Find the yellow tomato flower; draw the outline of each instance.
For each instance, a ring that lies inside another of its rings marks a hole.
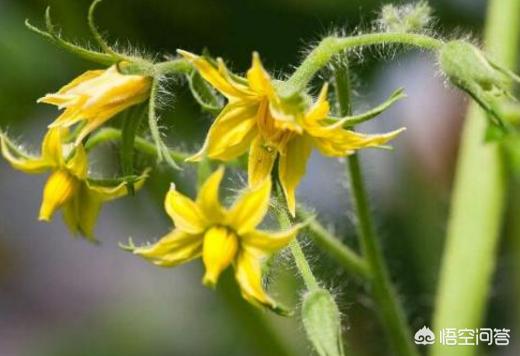
[[[175,229],[151,246],[133,248],[133,253],[141,256],[160,266],[175,266],[201,256],[206,270],[202,283],[208,286],[215,286],[222,271],[232,264],[235,269],[235,277],[241,289],[242,296],[251,303],[258,304],[277,310],[278,307],[273,299],[267,295],[262,286],[262,263],[268,256],[287,245],[296,235],[300,226],[296,225],[287,231],[275,232],[260,231],[255,228],[263,219],[268,209],[272,182],[268,179],[252,189],[245,191],[230,208],[223,207],[219,200],[219,187],[225,170],[221,167],[208,178],[201,188],[195,202],[177,191],[173,184],[165,199],[165,208],[175,225]]]
[[[139,75],[126,75],[119,72],[117,66],[114,65],[105,70],[92,70],[84,73],[60,89],[57,93],[48,94],[37,101],[50,104],[66,110],[48,127],[69,127],[80,122],[85,122],[76,139],[76,144],[82,141],[84,137],[103,124],[108,120],[129,107],[145,101],[149,96],[152,81],[150,77]]]
[[[351,154],[360,148],[381,146],[396,136],[402,129],[385,134],[367,135],[344,129],[342,121],[331,122],[327,119],[329,112],[329,104],[327,100],[327,85],[324,86],[316,102],[304,111],[286,103],[277,95],[274,83],[263,66],[257,53],[253,53],[253,61],[245,79],[230,73],[221,59],[217,59],[218,69],[202,57],[183,51],[178,51],[194,65],[204,79],[212,85],[228,99],[228,103],[215,120],[209,131],[203,147],[191,160],[199,160],[206,155],[210,158],[226,161],[233,159],[249,151],[248,170],[248,179],[250,186],[254,187],[269,175],[277,158],[279,177],[290,212],[294,217],[296,208],[295,191],[297,186],[305,173],[307,161],[314,146],[325,156],[340,157]]]
[[[74,235],[78,233],[90,239],[94,239],[93,231],[102,203],[123,196],[127,194],[127,189],[124,182],[114,186],[105,185],[88,178],[88,159],[83,144],[73,147],[62,144],[68,132],[66,128],[51,128],[44,137],[40,157],[29,156],[19,151],[9,140],[6,135],[0,133],[0,146],[3,157],[16,169],[26,173],[35,174],[52,171],[45,185],[39,215],[39,221],[50,221],[56,210],[63,208],[64,220]],[[143,185],[146,175],[142,175],[136,183],[137,189]]]

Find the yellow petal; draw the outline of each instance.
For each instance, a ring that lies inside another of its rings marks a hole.
[[[39,215],[39,220],[46,221],[50,221],[54,212],[70,200],[77,192],[79,185],[79,180],[65,170],[58,170],[51,174],[44,188],[43,197]]]
[[[269,75],[263,66],[258,53],[254,51],[253,56],[252,65],[250,69],[248,70],[247,75],[248,82],[250,87],[256,92],[263,95],[266,95],[271,98],[275,95],[274,89]]]
[[[69,171],[74,175],[81,180],[86,179],[88,171],[88,159],[86,151],[83,145],[78,145],[75,149],[72,157],[67,161],[66,166]]]
[[[249,96],[253,93],[248,92],[247,87],[238,84],[230,79],[230,76],[223,73],[216,68],[204,58],[183,50],[176,51],[192,63],[194,67],[198,70],[201,76],[220,92],[229,99],[243,98],[245,96]],[[221,70],[225,67],[221,66]]]
[[[208,223],[206,218],[203,212],[200,208],[194,201],[177,191],[174,184],[172,184],[169,191],[166,196],[165,201],[165,209],[174,222],[176,228],[190,234],[200,234],[205,230]]]
[[[217,223],[222,222],[225,211],[220,203],[219,196],[219,190],[220,184],[224,175],[224,166],[221,166],[208,178],[200,188],[196,202],[210,222]]]
[[[92,71],[87,71],[76,78],[69,83],[64,86],[56,93],[48,94],[41,98],[36,101],[39,103],[45,103],[59,106],[60,108],[68,106],[69,103],[74,103],[77,99],[77,95],[68,93],[72,90],[84,82],[89,81],[102,75],[106,70],[90,70]]]
[[[177,229],[175,229],[155,243],[149,246],[144,246],[133,249],[134,254],[141,256],[153,262],[154,264],[165,267],[172,267],[189,261],[200,256],[202,251],[202,246],[203,240],[201,235],[191,235]]]
[[[85,184],[79,184],[78,192],[63,206],[63,215],[65,223],[73,235],[79,234],[90,240],[95,240],[94,234],[94,230],[102,205],[102,200],[90,191]]]
[[[257,104],[252,105],[239,102],[226,105],[213,124],[210,129],[203,147],[199,153],[187,160],[197,161],[203,158],[206,153],[210,158],[228,161],[233,159],[245,153],[248,149],[252,140],[256,134],[256,122],[255,118],[257,110]]]
[[[26,173],[33,174],[42,173],[54,167],[54,163],[44,159],[40,157],[33,157],[25,155],[21,156],[15,152],[14,148],[13,150],[14,145],[4,134],[0,134],[0,142],[1,152],[3,156],[9,163],[12,167],[16,169]]]
[[[384,134],[376,134],[368,135],[359,133],[341,128],[337,128],[327,133],[320,132],[320,135],[315,137],[313,141],[322,154],[327,156],[340,157],[351,154],[356,150],[363,148],[382,146],[394,138],[405,129],[403,128]]]
[[[241,236],[241,243],[247,248],[254,248],[262,251],[266,253],[272,253],[285,247],[295,238],[302,225],[298,224],[285,231],[277,231],[277,232],[253,230]]]
[[[72,89],[76,87],[80,84],[84,82],[100,76],[101,75],[106,71],[104,70],[89,70],[77,77],[69,83],[62,87],[58,92],[58,94],[65,94]],[[49,94],[44,97],[39,99],[38,98],[38,102],[45,102],[48,97],[53,95],[54,94]]]
[[[86,97],[81,97],[76,101],[74,105],[66,108],[63,113],[58,116],[52,123],[47,126],[50,128],[59,128],[57,127],[67,128],[83,120],[88,118],[82,114],[82,106],[87,99]]]
[[[276,309],[276,303],[267,295],[262,286],[262,279],[261,268],[262,260],[264,256],[258,251],[250,249],[246,250],[244,249],[240,251],[235,268],[235,277],[240,287],[242,296],[250,303],[269,307],[269,308]]]
[[[61,165],[64,159],[63,156],[63,143],[66,135],[68,135],[68,130],[63,128],[50,128],[47,132],[42,142],[42,158],[54,163],[57,165]]]
[[[202,282],[207,286],[215,286],[222,271],[228,267],[233,262],[238,250],[238,237],[230,230],[221,226],[216,226],[209,229],[204,235],[203,250],[202,256],[206,271]]]
[[[311,140],[305,135],[300,136],[296,136],[287,143],[285,154],[280,156],[279,161],[279,177],[286,199],[289,211],[295,217],[296,204],[295,191],[301,179],[305,174],[307,162],[312,150]]]
[[[116,185],[110,186],[98,184],[95,180],[90,179],[86,181],[86,185],[90,192],[96,196],[100,200],[104,202],[122,197],[128,195],[127,182],[122,182]],[[136,191],[142,188],[148,176],[150,169],[146,169],[134,182],[134,188]]]
[[[230,210],[228,216],[228,223],[238,234],[240,236],[255,229],[256,226],[262,221],[268,210],[271,190],[271,179],[266,179],[256,187],[246,190],[237,200]]]
[[[82,121],[89,122],[80,132],[76,144],[92,131],[117,114],[127,108],[144,101],[148,98],[151,86],[151,78],[139,75],[125,75],[118,72],[115,65],[100,73],[84,75],[65,87],[56,94],[50,94],[40,100],[46,102],[58,105],[67,108],[49,127],[68,127]]]
[[[269,177],[278,153],[275,147],[266,143],[261,135],[258,135],[252,142],[249,154],[248,163],[248,181],[250,187],[255,187]]]
[[[86,180],[79,183],[77,192],[72,199],[67,202],[64,207],[64,219],[72,234],[79,234],[91,240],[95,240],[94,233],[94,228],[103,203],[129,194],[125,181],[119,184],[114,186],[101,185],[92,180]],[[134,185],[135,190],[141,189],[147,176],[147,170],[136,181]]]
[[[326,118],[330,110],[330,106],[327,100],[328,90],[328,85],[327,83],[323,85],[318,98],[305,115],[305,121],[312,123],[316,123]]]

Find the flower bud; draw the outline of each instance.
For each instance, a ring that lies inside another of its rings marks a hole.
[[[331,294],[326,289],[317,289],[308,293],[304,298],[302,306],[302,318],[304,327],[309,339],[312,343],[315,349],[320,356],[339,356],[344,355],[341,334],[341,319],[339,310]]]
[[[431,13],[432,11],[426,1],[421,1],[415,4],[409,4],[401,6],[387,5],[383,6],[381,10],[380,16],[377,22],[381,30],[388,32],[420,32],[428,26],[431,21]]]
[[[445,43],[439,51],[439,63],[442,70],[450,80],[454,84],[472,96],[479,104],[484,109],[495,119],[494,123],[500,126],[504,126],[500,107],[505,100],[512,97],[510,89],[513,80],[519,80],[514,74],[505,68],[499,66],[488,59],[482,51],[473,45],[465,41],[460,40],[456,40]]]

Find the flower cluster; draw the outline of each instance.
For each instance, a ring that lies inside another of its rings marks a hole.
[[[105,69],[87,71],[56,92],[43,96],[38,102],[54,105],[63,112],[48,126],[39,156],[30,155],[10,140],[4,132],[0,134],[1,154],[13,167],[26,173],[51,173],[44,188],[39,220],[50,221],[57,210],[62,210],[64,219],[71,232],[95,241],[94,227],[102,205],[106,201],[133,193],[144,185],[149,168],[134,176],[133,149],[141,149],[160,158],[172,159],[173,154],[162,140],[155,112],[161,80],[170,75],[188,75],[194,98],[201,102],[194,85],[207,85],[206,94],[215,96],[219,93],[228,100],[222,109],[211,107],[218,112],[201,149],[195,155],[185,155],[187,162],[207,162],[212,159],[225,163],[247,154],[248,160],[247,172],[248,186],[230,207],[222,206],[219,197],[219,188],[225,172],[224,166],[207,175],[200,187],[197,199],[193,200],[178,191],[173,183],[165,198],[165,209],[174,222],[173,230],[153,244],[139,247],[131,244],[125,248],[159,266],[171,267],[201,257],[206,270],[203,280],[204,285],[215,286],[222,271],[233,264],[243,297],[250,302],[282,313],[283,308],[265,292],[262,282],[262,264],[270,256],[291,243],[303,225],[295,224],[278,231],[256,230],[269,210],[272,188],[279,186],[286,210],[295,218],[297,209],[296,190],[306,171],[307,162],[314,148],[327,157],[345,157],[363,148],[384,146],[404,129],[382,134],[362,134],[350,129],[353,122],[360,122],[376,116],[401,97],[401,91],[377,108],[359,116],[335,117],[332,112],[326,80],[316,98],[309,95],[306,88],[289,97],[280,94],[283,81],[275,80],[264,67],[257,52],[253,53],[251,67],[244,76],[231,73],[222,60],[178,50],[179,57],[169,61],[157,63],[144,59],[121,54],[110,48],[97,31],[90,17],[91,29],[103,52],[84,49],[63,40],[53,26],[47,11],[47,32],[29,25],[30,29],[72,53],[105,65]],[[121,177],[114,179],[95,179],[89,169],[89,150],[108,132],[105,126],[116,121],[118,114],[147,105],[149,129],[154,142],[137,135],[138,119],[126,116],[122,131],[109,131],[121,139],[122,165],[128,168]],[[193,80],[195,73],[200,79],[197,84]],[[219,96],[214,102],[223,102]]]
[[[341,157],[351,154],[360,148],[381,146],[396,136],[402,129],[379,135],[366,135],[342,128],[345,120],[334,120],[329,118],[330,105],[327,99],[327,84],[324,85],[317,100],[306,107],[302,108],[283,101],[276,91],[275,83],[264,68],[257,53],[253,54],[252,64],[246,79],[230,73],[221,58],[217,60],[217,68],[206,59],[184,51],[178,52],[189,60],[205,79],[228,99],[228,103],[217,117],[209,131],[203,148],[189,160],[198,161],[206,155],[213,159],[228,161],[248,152],[248,182],[251,187],[255,187],[269,177],[277,158],[279,180],[284,192],[289,210],[294,217],[296,208],[295,190],[305,173],[307,161],[314,147],[326,156]]]
[[[102,202],[126,195],[127,190],[125,181],[114,184],[104,184],[88,177],[88,157],[82,140],[91,132],[119,112],[146,99],[150,81],[147,77],[120,74],[114,66],[106,70],[89,71],[80,76],[54,94],[49,94],[37,101],[53,104],[65,109],[64,113],[51,124],[43,140],[40,157],[31,156],[14,145],[5,134],[0,134],[2,156],[15,168],[27,173],[37,173],[52,172],[44,188],[39,220],[50,221],[55,211],[62,208],[65,222],[73,234],[79,233],[90,239],[94,239],[93,230]],[[141,187],[146,177],[146,171],[135,182],[137,187]],[[72,134],[67,128],[76,124],[80,127]]]

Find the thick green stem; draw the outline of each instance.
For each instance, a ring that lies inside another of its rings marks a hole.
[[[431,50],[435,50],[441,47],[443,43],[442,41],[422,34],[404,33],[371,33],[369,34],[360,35],[349,37],[328,37],[322,40],[317,47],[312,50],[302,63],[286,82],[283,83],[279,89],[279,94],[284,97],[290,97],[304,90],[307,85],[316,73],[328,64],[335,55],[343,51],[354,48],[376,45],[399,44],[411,46]]]
[[[475,328],[481,325],[486,302],[496,261],[496,250],[503,218],[506,185],[501,152],[498,144],[483,142],[487,125],[485,114],[476,104],[472,104],[464,126],[453,192],[451,213],[448,225],[447,240],[440,275],[434,322],[434,328],[437,332],[444,328]],[[489,4],[485,38],[486,48],[495,60],[506,66],[513,67],[518,57],[520,29],[520,0],[491,0]],[[478,349],[471,347],[444,347],[437,342],[432,351],[433,356],[462,355],[474,355]]]
[[[308,221],[307,228],[310,233],[313,240],[320,248],[330,254],[346,271],[366,280],[370,278],[370,274],[368,266],[365,260],[347,246],[342,243],[336,236],[334,236],[324,227],[308,212],[301,208],[297,208],[297,216],[302,220]]]
[[[122,133],[121,130],[113,128],[103,128],[89,138],[85,145],[85,149],[89,150],[100,144],[110,141],[120,141],[122,137]],[[157,156],[157,149],[155,144],[146,140],[142,137],[136,136],[134,144],[134,147],[138,150],[146,154],[153,156]],[[169,153],[171,158],[177,161],[182,162],[192,154],[185,153],[169,149]]]
[[[350,183],[353,200],[358,220],[358,232],[363,253],[370,269],[371,275],[371,288],[374,299],[378,306],[382,321],[396,354],[403,356],[417,355],[417,351],[412,342],[412,336],[407,325],[403,310],[391,284],[390,279],[377,238],[370,211],[366,190],[364,184],[358,155],[354,154],[348,157],[348,169],[350,176]],[[348,66],[345,62],[335,68],[335,82],[339,107],[342,115],[349,115],[351,111],[351,93]]]

